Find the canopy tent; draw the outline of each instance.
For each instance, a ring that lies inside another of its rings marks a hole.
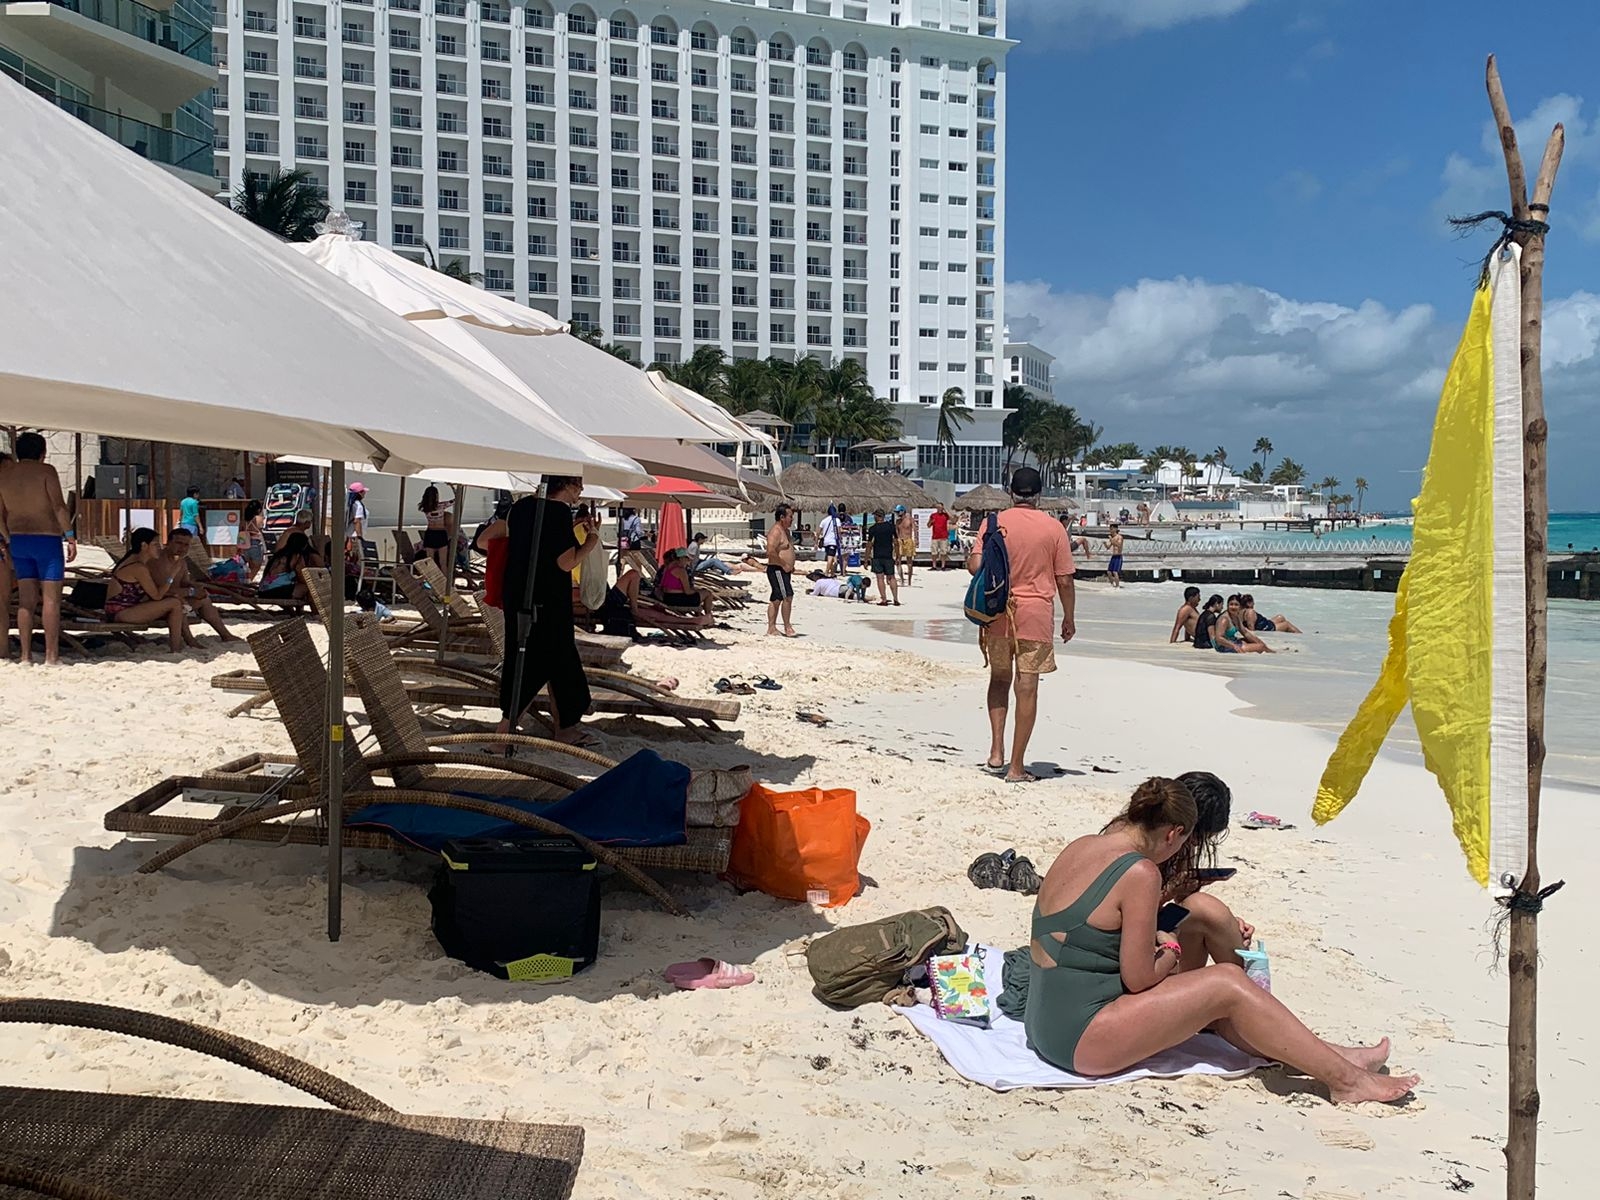
[[[496,380],[417,333],[412,326],[194,189],[51,104],[0,77],[0,151],[8,165],[7,187],[0,189],[0,228],[9,229],[6,287],[0,289],[0,421],[183,443],[327,456],[334,462],[333,493],[342,494],[345,459],[371,461],[392,471],[412,472],[425,463],[568,473],[627,462],[527,404]],[[324,769],[329,837],[329,936],[339,937],[342,866],[342,771]],[[329,621],[328,753],[335,763],[343,727],[343,609],[337,605]],[[182,331],[182,346],[155,334],[142,315],[158,314],[163,329]],[[623,472],[630,487],[648,481],[643,471]]]
[[[983,513],[1004,511],[1012,507],[1012,500],[1007,493],[992,485],[982,485],[966,493],[957,500],[952,507],[954,511]]]

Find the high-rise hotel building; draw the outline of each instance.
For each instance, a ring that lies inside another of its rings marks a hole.
[[[862,360],[877,393],[895,401],[924,468],[947,467],[959,484],[998,480],[1001,459],[999,362],[1003,277],[1005,0],[665,0],[599,3],[548,0],[220,0],[215,14],[217,174],[232,188],[244,173],[298,165],[326,184],[330,203],[365,223],[369,236],[396,249],[462,259],[493,289],[600,332],[642,362],[678,362],[708,343],[735,357],[800,356]],[[936,446],[937,407],[950,388],[959,388],[973,415],[953,448]]]

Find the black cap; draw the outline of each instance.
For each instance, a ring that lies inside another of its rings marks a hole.
[[[1030,498],[1038,496],[1042,491],[1042,477],[1037,469],[1030,467],[1021,467],[1013,472],[1010,482],[1010,492],[1013,497]]]

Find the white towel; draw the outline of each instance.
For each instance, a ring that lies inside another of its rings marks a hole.
[[[969,1024],[941,1019],[930,1005],[922,1005],[896,1009],[932,1040],[955,1071],[971,1081],[1000,1092],[1023,1088],[1083,1088],[1148,1078],[1172,1078],[1193,1074],[1238,1078],[1268,1064],[1242,1052],[1215,1034],[1200,1034],[1115,1076],[1085,1077],[1052,1066],[1027,1047],[1024,1025],[995,1009],[991,1028],[983,1029]],[[1003,950],[984,946],[985,962],[999,965],[1003,960]],[[987,974],[992,982],[998,982],[998,969]]]

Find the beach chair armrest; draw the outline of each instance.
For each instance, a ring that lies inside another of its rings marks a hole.
[[[234,1035],[157,1014],[90,1002],[44,999],[0,998],[0,1022],[67,1026],[115,1033],[187,1049],[247,1068],[290,1085],[341,1110],[366,1113],[394,1111],[375,1098],[306,1063],[265,1046]]]
[[[517,734],[483,733],[463,733],[446,735],[430,738],[430,745],[445,746],[482,744],[502,745],[558,753],[609,770],[617,766],[617,762],[583,748],[552,740]]]
[[[587,781],[545,764],[487,754],[455,753],[447,751],[415,751],[366,757],[363,764],[374,771],[387,771],[397,767],[470,767],[483,772],[481,792],[491,795],[503,777],[538,780],[572,792],[583,786]],[[466,791],[459,779],[451,779],[449,791]]]

